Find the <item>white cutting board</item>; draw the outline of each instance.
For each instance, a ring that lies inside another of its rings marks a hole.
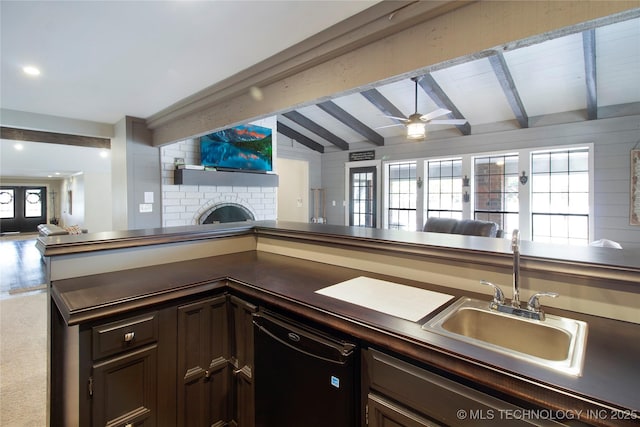
[[[391,282],[361,276],[315,291],[317,293],[398,317],[415,322],[419,320],[453,298],[452,295],[445,294],[408,286]]]

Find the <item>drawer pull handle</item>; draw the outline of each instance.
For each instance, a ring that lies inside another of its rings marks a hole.
[[[130,343],[134,340],[135,336],[135,332],[124,333],[124,342],[126,343]]]

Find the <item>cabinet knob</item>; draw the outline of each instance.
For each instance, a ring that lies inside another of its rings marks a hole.
[[[129,423],[124,426],[125,427],[134,427],[134,424],[133,423]]]
[[[135,332],[129,332],[124,334],[124,341],[125,343],[129,343],[133,341],[135,337]]]

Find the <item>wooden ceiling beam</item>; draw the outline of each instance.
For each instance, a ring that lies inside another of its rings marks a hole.
[[[496,76],[501,86],[509,104],[521,128],[529,128],[529,119],[512,77],[505,60],[502,52],[496,51],[494,55],[489,56],[488,58]]]
[[[326,101],[316,105],[316,106],[335,118],[358,133],[363,136],[369,141],[379,146],[384,146],[384,137],[382,136],[347,112],[332,101]]]
[[[277,132],[295,140],[306,147],[311,149],[320,153],[324,153],[324,146],[314,141],[302,134],[278,121],[277,124]]]
[[[86,147],[109,149],[111,148],[111,140],[108,138],[81,136],[77,135],[40,131],[7,127],[0,127],[0,138],[9,140],[50,143]]]
[[[349,150],[349,144],[343,139],[337,136],[331,132],[297,111],[291,111],[281,114],[286,118],[310,131],[343,150]]]
[[[584,57],[587,106],[587,115],[589,120],[594,120],[598,118],[597,89],[596,70],[597,72],[596,61],[596,52],[595,29],[590,29],[582,32]]]
[[[450,118],[459,119],[465,119],[456,106],[437,83],[430,73],[418,78],[418,84],[439,108],[444,108],[451,111]],[[455,125],[462,134],[463,135],[471,135],[471,128],[468,122],[462,125]]]
[[[397,117],[406,118],[406,116],[390,101],[381,93],[376,89],[374,88],[361,92],[362,97],[363,96],[386,116],[393,121],[398,124],[405,124],[404,120],[397,119]]]

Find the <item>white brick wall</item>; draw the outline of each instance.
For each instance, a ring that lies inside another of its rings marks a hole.
[[[238,204],[250,211],[256,220],[275,220],[277,215],[277,187],[269,187],[177,185],[174,184],[175,158],[183,158],[186,164],[200,164],[199,149],[196,140],[190,139],[161,147],[162,183],[162,219],[164,227],[200,224],[200,217],[219,205]]]

